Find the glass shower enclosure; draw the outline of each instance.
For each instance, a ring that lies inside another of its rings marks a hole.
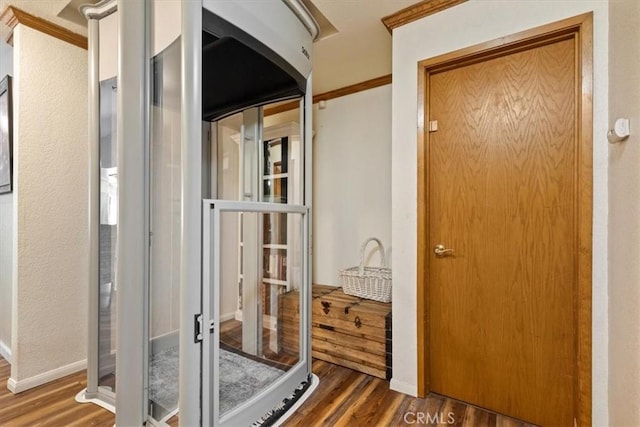
[[[256,422],[269,424],[282,415],[311,385],[311,353],[309,336],[311,181],[311,44],[318,31],[315,22],[298,0],[243,2],[152,0],[119,3],[109,0],[82,9],[89,21],[91,149],[91,223],[90,332],[87,391],[80,397],[115,411],[118,425],[250,425]],[[272,124],[266,111],[284,101],[295,104],[297,120]]]

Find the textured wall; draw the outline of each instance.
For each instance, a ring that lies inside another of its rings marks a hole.
[[[394,30],[393,38],[392,153],[392,218],[394,287],[393,350],[393,374],[392,387],[407,392],[416,392],[417,349],[416,290],[416,192],[417,148],[416,144],[417,124],[417,65],[418,61],[590,11],[594,11],[594,162],[593,275],[593,425],[608,425],[608,329],[607,282],[607,233],[608,196],[607,181],[608,158],[606,138],[608,107],[608,3],[600,1],[573,1],[569,0],[545,1],[514,0],[510,1],[472,0]]]
[[[13,245],[14,241],[13,220],[14,193],[0,195],[0,355],[6,358],[10,359],[11,353],[11,318],[12,314],[11,305],[12,293]],[[0,40],[0,80],[7,74],[13,75],[13,48]]]
[[[340,285],[338,270],[359,264],[359,248],[366,238],[374,236],[381,239],[389,256],[391,249],[391,84],[327,101],[326,109],[314,108],[314,128],[316,133],[313,142],[313,216],[313,282],[322,284]],[[375,243],[371,243],[367,250],[369,265],[378,266],[380,262],[376,251],[374,256]]]
[[[11,378],[18,381],[83,360],[86,356],[87,277],[88,273],[87,206],[87,51],[19,24],[14,31],[15,108],[17,148],[16,155],[16,197],[17,249],[12,341],[14,354]]]
[[[609,151],[609,294],[610,368],[609,397],[611,426],[640,425],[640,262],[640,173],[640,65],[636,52],[640,52],[640,3],[636,0],[617,0],[609,2],[610,22],[609,58],[610,62],[609,91],[609,122],[612,127],[617,118],[624,117],[631,119],[631,137],[625,142],[610,146]]]

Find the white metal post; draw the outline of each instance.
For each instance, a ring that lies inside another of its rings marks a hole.
[[[214,238],[214,228],[215,222],[214,213],[210,204],[204,202],[202,215],[203,229],[202,304],[202,319],[203,325],[207,325],[209,321],[217,319],[213,312],[214,303],[218,299],[213,295],[216,281],[214,276],[217,272],[215,264],[216,242]],[[201,374],[202,378],[201,397],[201,402],[214,402],[218,400],[214,398],[216,392],[212,375],[217,363],[212,362],[215,357],[215,338],[202,330],[202,367]],[[214,425],[214,407],[217,405],[203,404],[201,408],[202,425]],[[216,321],[216,330],[219,328]]]
[[[312,252],[313,232],[312,221],[313,215],[312,202],[313,198],[312,189],[312,179],[313,175],[312,164],[312,156],[313,150],[312,141],[313,137],[312,122],[313,103],[312,98],[312,72],[307,79],[307,84],[306,93],[304,97],[304,108],[301,109],[301,123],[303,123],[303,132],[301,132],[301,138],[304,149],[304,188],[303,205],[308,208],[308,214],[306,215],[303,234],[304,248],[303,254],[305,267],[303,269],[303,283],[302,287],[304,291],[300,293],[303,300],[301,305],[304,309],[305,316],[301,320],[303,330],[301,343],[305,346],[307,366],[310,374],[312,361],[311,336],[311,289],[313,278],[312,274],[313,268],[312,260],[313,256]]]
[[[116,0],[103,0],[97,4],[81,6],[80,10],[88,22],[88,76],[89,94],[88,112],[89,132],[88,137],[89,153],[88,162],[89,166],[88,175],[88,220],[89,254],[89,272],[87,284],[89,297],[88,310],[87,372],[87,386],[85,397],[89,398],[104,397],[99,395],[99,326],[100,262],[99,255],[100,231],[100,87],[99,64],[100,66],[99,31],[100,20],[114,12],[116,8]]]
[[[88,205],[89,245],[89,266],[88,289],[89,298],[88,311],[87,388],[87,395],[95,395],[98,390],[99,306],[99,243],[100,219],[99,215],[100,191],[100,173],[99,158],[100,130],[99,125],[100,121],[99,46],[99,21],[90,17],[88,21],[88,33],[89,103],[88,107],[89,119],[89,134],[88,142],[89,148]]]
[[[220,299],[221,277],[221,213],[218,209],[213,211],[213,252],[212,257],[213,279],[213,285],[210,291],[208,300],[212,315],[210,319],[215,322],[215,328],[211,343],[209,347],[210,351],[211,362],[209,374],[209,379],[212,385],[211,402],[208,409],[212,418],[209,425],[218,427],[220,418],[220,358],[219,349],[220,327]]]
[[[180,356],[179,403],[180,425],[195,426],[202,425],[201,414],[200,376],[201,372],[201,344],[194,343],[194,315],[201,312],[202,210],[202,32],[202,1],[183,1],[182,5],[181,70],[181,93],[182,127],[181,131],[182,179],[182,222],[180,296]],[[204,406],[213,402],[202,402]]]
[[[118,286],[117,300],[118,308],[117,326],[116,405],[116,425],[121,426],[140,426],[146,421],[147,407],[146,387],[148,356],[148,277],[149,255],[149,158],[149,95],[150,91],[149,48],[149,0],[119,2],[118,74],[117,143],[119,174],[119,200],[117,248],[118,260],[117,282]]]

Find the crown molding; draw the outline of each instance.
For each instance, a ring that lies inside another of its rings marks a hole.
[[[383,76],[326,92],[318,94],[313,96],[313,103],[317,103],[320,101],[324,101],[348,95],[386,85],[392,83],[392,74]],[[300,102],[296,100],[271,107],[266,108],[264,112],[265,116],[281,113],[298,108]]]
[[[392,74],[383,76],[347,86],[313,96],[313,102],[316,103],[320,101],[325,101],[363,91],[386,85],[392,83]]]
[[[30,14],[13,6],[8,6],[0,15],[0,21],[6,24],[11,30],[9,35],[6,40],[8,44],[13,44],[13,30],[19,24],[21,24],[66,42],[86,50],[88,46],[87,38],[71,31],[61,26]]]
[[[391,32],[396,28],[425,17],[436,13],[465,2],[466,0],[425,0],[403,9],[395,13],[382,18],[382,21],[386,28]]]

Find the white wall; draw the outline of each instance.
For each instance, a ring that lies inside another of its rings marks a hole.
[[[47,376],[54,376],[82,368],[86,359],[88,250],[87,225],[87,51],[19,24],[14,30],[15,114],[15,135],[16,140],[15,167],[16,188],[14,210],[14,226],[18,235],[14,259],[13,327],[12,334],[13,361],[9,385],[12,390],[21,390]]]
[[[13,218],[14,192],[0,195],[0,355],[11,361],[11,320],[12,312],[11,308],[12,290],[12,280],[13,246],[14,241]],[[5,74],[13,75],[13,48],[0,40],[0,79],[4,78]]]
[[[239,279],[238,253],[239,247],[239,220],[236,214],[227,213],[221,217],[221,244],[223,248],[221,255],[222,275],[220,293],[220,317],[224,321],[234,317],[237,307],[239,289],[238,287]],[[234,127],[233,119],[220,121],[217,127],[218,159],[220,165],[217,176],[217,198],[229,200],[240,200],[239,193],[240,170],[239,125]]]
[[[391,84],[327,101],[325,109],[314,108],[313,173],[313,283],[340,285],[338,270],[359,264],[359,248],[366,238],[374,236],[382,239],[388,256],[392,253],[391,228]],[[375,243],[371,243],[367,252],[367,261],[373,266],[379,265],[378,252],[373,250]]]
[[[182,4],[181,0],[153,0],[152,14],[154,22],[152,41],[154,55],[163,50],[173,42],[176,38],[180,36],[181,28],[181,20]],[[118,65],[118,55],[117,51],[118,41],[118,13],[116,12],[100,20],[99,28],[100,32],[99,49],[100,53],[99,76],[100,81],[116,76]]]
[[[618,0],[609,2],[610,24],[609,57],[610,63],[609,86],[609,122],[612,126],[616,119],[622,117],[630,118],[632,135],[626,142],[610,146],[609,151],[609,296],[610,368],[609,390],[610,420],[612,425],[640,425],[640,262],[640,172],[640,73],[640,62],[636,53],[640,51],[640,3],[636,0]]]
[[[117,12],[104,18],[99,21],[99,80],[104,81],[117,75],[118,61],[118,25],[119,21]]]
[[[608,191],[607,186],[607,142],[606,137],[608,109],[608,3],[601,1],[573,1],[569,0],[541,1],[514,0],[508,1],[486,0],[471,0],[462,4],[396,29],[393,34],[392,159],[392,181],[393,289],[394,310],[393,323],[393,373],[392,388],[413,394],[417,391],[416,255],[417,177],[417,62],[432,57],[590,11],[594,12],[594,172],[593,265],[593,425],[608,425],[608,375],[607,238]]]

